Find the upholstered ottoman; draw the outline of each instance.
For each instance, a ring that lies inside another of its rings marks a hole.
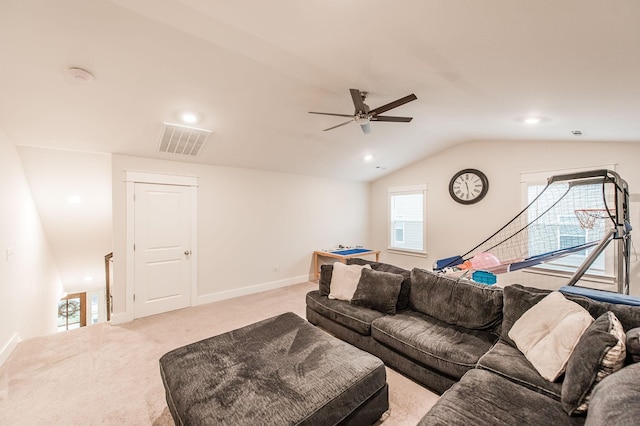
[[[323,332],[293,313],[287,313],[179,348],[161,356],[160,370],[165,389],[168,406],[176,425],[324,425],[345,424],[362,425],[374,423],[388,408],[388,390],[384,365],[379,359]]]

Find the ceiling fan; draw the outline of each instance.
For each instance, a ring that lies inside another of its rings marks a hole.
[[[388,116],[378,115],[409,102],[417,99],[414,93],[387,104],[371,110],[364,102],[367,98],[368,92],[361,91],[357,89],[350,89],[351,96],[355,107],[355,111],[353,115],[344,114],[317,112],[308,112],[314,114],[326,115],[342,117],[350,117],[349,121],[333,126],[323,130],[326,131],[331,130],[345,125],[354,122],[358,123],[361,127],[363,132],[367,134],[371,132],[370,125],[370,121],[402,122],[409,123],[413,117],[404,117]]]

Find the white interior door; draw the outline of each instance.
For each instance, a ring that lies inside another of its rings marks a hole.
[[[135,183],[134,250],[135,265],[134,278],[135,285],[134,296],[134,317],[138,318],[190,306],[191,290],[191,213],[193,192],[191,187],[172,185]]]

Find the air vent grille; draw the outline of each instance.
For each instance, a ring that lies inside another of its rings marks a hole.
[[[197,156],[201,151],[208,137],[213,131],[175,124],[167,123],[163,123],[163,127],[158,147],[158,151],[168,153],[187,156]]]

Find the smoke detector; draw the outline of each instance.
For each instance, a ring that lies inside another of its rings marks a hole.
[[[94,81],[94,77],[92,73],[84,69],[77,67],[71,67],[66,70],[67,75],[73,80],[77,82],[84,83],[89,83]]]
[[[202,129],[178,124],[168,123],[164,122],[158,146],[158,151],[173,154],[188,156],[197,156],[201,151],[207,139],[212,132],[211,130]]]

